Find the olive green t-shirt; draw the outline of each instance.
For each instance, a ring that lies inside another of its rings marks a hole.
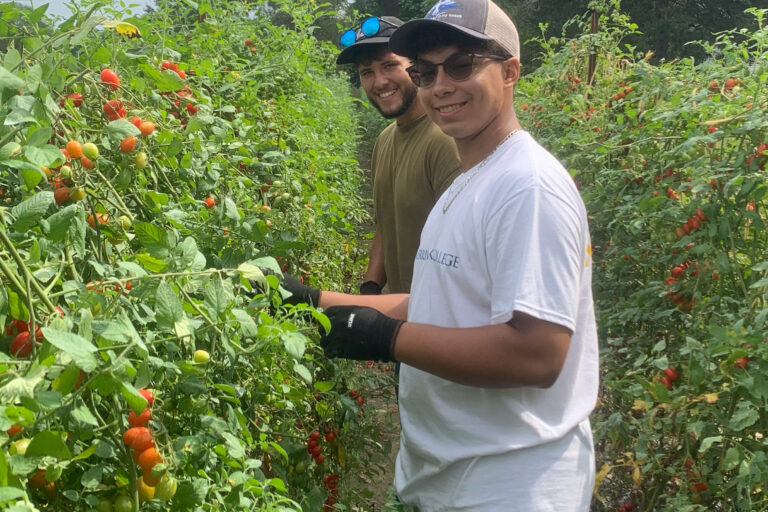
[[[458,153],[454,140],[443,132],[425,115],[403,127],[393,123],[381,132],[374,147],[372,158],[372,172],[374,207],[374,219],[381,237],[384,264],[389,290],[393,293],[409,293],[411,284],[414,261],[419,244],[421,231],[429,213],[439,197],[461,171]]]

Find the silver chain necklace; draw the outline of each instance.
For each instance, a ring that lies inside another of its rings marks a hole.
[[[472,180],[486,164],[499,147],[521,130],[520,128],[513,130],[506,136],[497,145],[485,159],[475,166],[475,168],[472,172],[458,188],[455,192],[451,193],[453,187],[449,188],[450,195],[445,202],[442,209],[443,213],[445,214],[454,201],[458,196],[469,184]]]

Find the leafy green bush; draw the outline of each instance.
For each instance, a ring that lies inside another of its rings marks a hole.
[[[768,451],[764,440],[768,426],[768,347],[766,343],[768,244],[766,237],[768,112],[768,30],[765,10],[752,9],[756,26],[719,34],[714,43],[700,43],[713,58],[697,63],[689,59],[653,66],[632,48],[621,47],[621,40],[635,28],[620,12],[607,11],[599,34],[585,34],[573,40],[544,40],[545,64],[520,84],[516,107],[524,125],[562,160],[578,184],[590,213],[595,268],[594,285],[601,345],[602,389],[593,422],[598,453],[598,481],[595,510],[767,510]],[[587,76],[589,55],[595,53],[596,71],[592,85]]]

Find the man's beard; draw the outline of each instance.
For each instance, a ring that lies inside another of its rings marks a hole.
[[[393,119],[402,115],[410,109],[417,96],[418,89],[414,86],[405,89],[400,88],[403,94],[402,104],[398,110],[391,112],[384,112],[376,101],[369,96],[369,100],[385,119]]]

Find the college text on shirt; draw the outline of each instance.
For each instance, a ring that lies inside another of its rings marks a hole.
[[[435,249],[418,249],[415,259],[417,260],[422,260],[431,261],[444,266],[454,268],[459,268],[459,257],[455,255]]]

